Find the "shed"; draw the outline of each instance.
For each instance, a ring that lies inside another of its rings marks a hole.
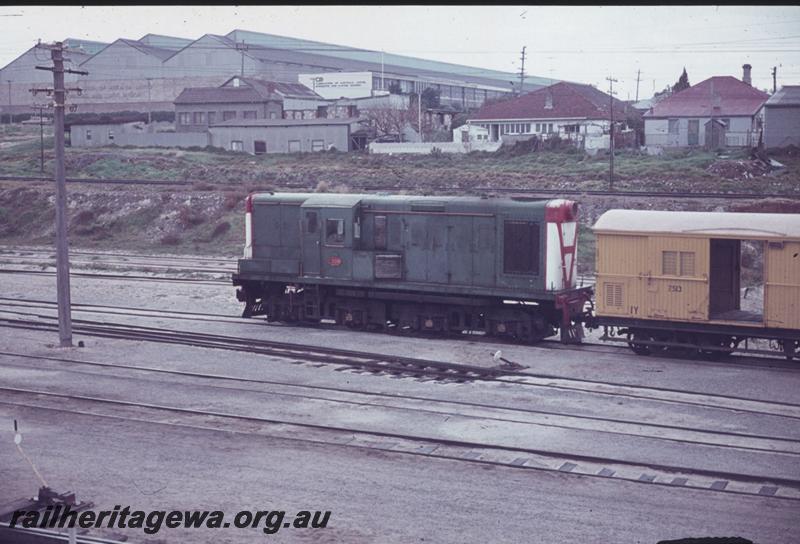
[[[315,119],[301,120],[279,119],[237,119],[218,123],[209,127],[211,145],[234,151],[241,151],[253,154],[307,152],[325,151],[331,149],[342,151],[349,151],[351,125],[357,123],[357,119]]]
[[[788,86],[783,87],[769,98],[764,105],[764,143],[766,148],[774,148],[792,145],[800,145],[800,85]]]
[[[677,212],[629,210],[612,210],[602,215],[594,226],[597,242],[597,314],[651,320],[705,322],[742,326],[787,329],[800,328],[800,215],[790,214]],[[746,242],[753,247],[754,269],[760,270],[764,291],[762,308],[746,310],[742,302],[742,247]]]

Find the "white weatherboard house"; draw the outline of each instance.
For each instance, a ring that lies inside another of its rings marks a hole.
[[[649,147],[677,148],[703,146],[709,148],[754,146],[758,144],[761,122],[759,111],[770,95],[750,86],[750,65],[744,65],[744,76],[742,81],[730,76],[715,76],[662,100],[643,116],[645,121],[645,144]]]

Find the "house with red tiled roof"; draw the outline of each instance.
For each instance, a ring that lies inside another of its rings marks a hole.
[[[467,123],[470,127],[478,127],[472,132],[488,134],[488,140],[494,142],[535,135],[541,138],[548,138],[556,135],[585,144],[590,140],[600,140],[606,143],[595,147],[608,147],[608,134],[612,116],[618,131],[624,124],[629,110],[626,104],[589,85],[566,82],[560,82],[513,99],[486,105],[468,118]]]
[[[712,149],[724,147],[744,147],[757,145],[762,125],[760,110],[770,95],[751,86],[750,65],[743,65],[743,80],[730,76],[715,76],[677,93],[659,102],[644,115],[645,125],[645,145],[655,147],[689,147],[702,146]]]

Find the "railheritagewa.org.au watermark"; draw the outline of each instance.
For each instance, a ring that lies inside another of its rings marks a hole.
[[[236,528],[259,528],[266,534],[274,534],[283,528],[290,529],[321,529],[326,527],[330,519],[331,511],[300,511],[294,514],[274,510],[256,511],[248,510],[240,511],[231,517],[226,516],[223,511],[134,510],[129,506],[116,505],[113,510],[104,510],[100,511],[88,510],[76,511],[67,506],[48,506],[44,511],[24,510],[15,510],[8,527],[50,529],[79,528],[84,529],[97,528],[140,529],[147,534],[155,534],[164,528],[172,529],[185,528],[211,528],[215,529]]]

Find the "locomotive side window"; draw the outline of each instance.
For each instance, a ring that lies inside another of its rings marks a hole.
[[[312,234],[317,232],[318,225],[317,212],[310,211],[306,213],[306,233]]]
[[[375,249],[384,250],[387,248],[387,216],[374,216],[374,245]]]
[[[504,273],[511,274],[526,274],[537,275],[539,271],[539,223],[522,221],[504,221]]]
[[[343,246],[345,241],[344,219],[326,219],[326,245],[333,246]]]

